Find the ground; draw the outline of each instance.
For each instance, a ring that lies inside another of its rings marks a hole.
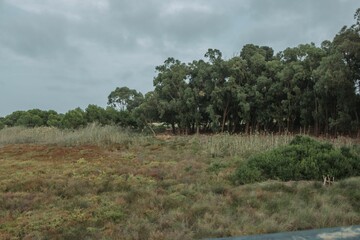
[[[104,145],[94,144],[3,144],[0,148],[0,239],[194,239],[246,235],[352,225],[360,225],[360,178],[353,178],[337,181],[332,186],[323,186],[321,181],[306,181],[290,182],[270,181],[239,186],[234,185],[231,181],[231,176],[240,162],[250,155],[263,150],[258,143],[268,149],[287,142],[280,137],[206,136],[132,138],[128,140]]]

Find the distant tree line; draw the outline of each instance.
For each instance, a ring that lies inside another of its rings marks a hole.
[[[78,108],[71,110],[64,114],[58,113],[52,110],[46,111],[38,109],[34,109],[26,111],[16,111],[0,119],[0,128],[17,126],[34,127],[46,126],[51,127],[65,128],[74,129],[83,127],[90,123],[97,123],[103,125],[117,125],[125,127],[136,127],[136,122],[133,120],[128,111],[118,111],[111,107],[104,108],[94,105],[89,105],[85,110]]]
[[[153,80],[154,90],[143,95],[139,92],[126,87],[116,88],[108,97],[108,107],[105,109],[91,104],[84,110],[78,108],[61,115],[51,111],[32,110],[15,112],[0,120],[0,126],[10,126],[23,125],[31,127],[38,126],[51,126],[69,128],[75,128],[83,126],[90,122],[97,122],[101,124],[113,124],[140,129],[148,128],[152,130],[152,123],[157,122],[165,123],[176,133],[216,132],[249,133],[256,131],[277,132],[304,130],[314,134],[355,134],[360,133],[360,7],[354,15],[356,22],[351,27],[344,26],[332,41],[326,40],[318,47],[313,44],[302,44],[296,47],[288,48],[276,54],[271,47],[248,44],[243,47],[239,55],[228,59],[223,59],[221,51],[210,48],[205,55],[205,60],[196,60],[187,64],[170,57],[161,65],[156,67],[157,74]]]

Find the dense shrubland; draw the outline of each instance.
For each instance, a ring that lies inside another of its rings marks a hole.
[[[259,181],[264,181],[269,179],[286,181],[313,180],[320,180],[325,176],[330,176],[339,179],[360,175],[360,149],[359,145],[336,147],[329,143],[319,142],[308,137],[300,136],[296,136],[289,144],[281,147],[252,156],[238,167],[233,177],[233,181],[238,184],[244,184]]]
[[[332,41],[326,40],[319,47],[312,44],[301,44],[296,47],[288,48],[275,54],[271,47],[248,44],[243,47],[240,54],[229,59],[224,59],[218,49],[209,49],[205,55],[205,59],[195,60],[187,64],[170,57],[161,65],[156,67],[157,74],[153,80],[154,90],[144,94],[125,87],[117,88],[109,94],[107,109],[90,104],[85,110],[78,108],[71,110],[64,114],[59,114],[54,111],[43,111],[36,109],[25,111],[17,111],[0,119],[0,128],[7,126],[52,126],[64,128],[78,128],[94,121],[103,125],[114,124],[125,127],[154,131],[150,123],[161,122],[172,128],[174,133],[215,132],[245,133],[256,132],[302,132],[318,134],[326,133],[355,135],[360,129],[360,25],[360,8],[355,13],[355,24],[349,27],[344,26]]]

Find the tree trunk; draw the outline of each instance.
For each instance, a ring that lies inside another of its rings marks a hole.
[[[229,101],[227,101],[227,104],[223,112],[223,116],[222,123],[221,132],[224,132],[225,125],[228,112]]]
[[[249,134],[249,124],[250,123],[246,122],[245,129],[245,134]]]
[[[152,125],[145,120],[145,122],[148,127],[153,134],[155,137],[156,135],[156,133],[155,132],[151,126]]]
[[[315,98],[315,111],[314,126],[314,133],[317,137],[319,133],[319,119],[318,106],[318,102]]]
[[[176,134],[175,123],[172,122],[171,125],[172,129],[172,133],[175,135]]]

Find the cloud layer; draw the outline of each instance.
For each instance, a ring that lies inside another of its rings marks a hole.
[[[84,108],[89,104],[106,105],[107,95],[118,86],[126,86],[145,92],[151,90],[156,66],[160,64],[168,57],[174,57],[186,62],[196,59],[202,58],[208,48],[219,48],[227,58],[239,53],[244,44],[251,43],[273,47],[277,51],[303,43],[314,42],[319,45],[323,40],[330,39],[345,25],[354,24],[353,15],[358,6],[358,0],[306,0],[302,1],[290,0],[228,0],[224,1],[210,0],[191,0],[175,1],[149,0],[145,1],[117,0],[0,0],[0,103],[0,117],[17,110],[24,110],[33,108],[48,109],[64,112],[79,106]]]

